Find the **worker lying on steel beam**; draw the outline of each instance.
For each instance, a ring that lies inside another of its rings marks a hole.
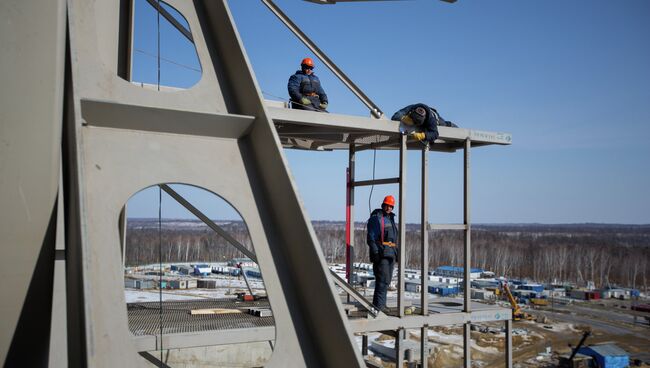
[[[328,100],[327,96],[321,84],[319,78],[313,73],[314,65],[312,58],[304,58],[301,63],[301,69],[290,77],[288,83],[288,90],[291,100],[291,104],[292,108],[314,111],[327,112]]]
[[[393,209],[395,205],[395,198],[391,195],[385,197],[380,209],[375,209],[372,213],[367,223],[367,243],[369,247],[370,260],[373,264],[373,271],[375,278],[375,287],[373,299],[373,303],[378,309],[382,310],[386,305],[386,294],[392,278],[393,273],[394,263],[399,259],[399,250],[397,246],[398,229],[395,223]]]
[[[410,105],[398,111],[392,116],[391,120],[399,121],[403,124],[400,128],[403,134],[408,134],[418,141],[425,141],[432,144],[438,137],[438,131],[437,126],[457,127],[457,125],[442,118],[435,109],[421,103]]]

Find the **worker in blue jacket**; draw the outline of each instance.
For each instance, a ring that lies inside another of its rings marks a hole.
[[[373,299],[373,304],[380,310],[386,306],[386,294],[392,278],[394,265],[399,258],[399,249],[397,245],[398,230],[395,222],[393,210],[395,203],[395,198],[391,195],[385,197],[380,209],[375,209],[372,213],[367,223],[367,243],[369,247],[370,260],[373,264],[373,271],[375,278],[375,287]]]
[[[409,105],[396,112],[392,117],[391,120],[401,121],[405,127],[405,132],[417,140],[432,143],[439,137],[437,126],[457,127],[454,123],[447,121],[441,117],[435,109],[421,103],[416,104]]]
[[[306,110],[327,112],[328,99],[319,79],[313,72],[314,64],[312,58],[304,58],[301,63],[301,69],[291,76],[288,82],[288,91],[292,102],[291,106],[295,109],[301,109]]]

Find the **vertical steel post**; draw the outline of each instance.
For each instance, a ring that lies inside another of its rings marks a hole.
[[[406,172],[407,174],[406,161],[407,149],[406,145],[407,135],[400,135],[400,146],[399,189],[399,259],[398,282],[398,315],[400,318],[404,316],[404,296],[405,282],[404,278],[405,256],[406,236],[405,238],[406,222],[405,200],[406,182]]]
[[[464,258],[464,278],[463,282],[464,288],[464,312],[468,313],[471,312],[471,283],[470,279],[471,273],[471,236],[470,213],[470,151],[471,143],[470,139],[465,140],[464,155],[464,223],[465,227]]]
[[[368,354],[368,336],[367,334],[363,334],[362,337],[362,354],[365,358]]]
[[[465,233],[464,256],[464,278],[463,282],[464,288],[464,313],[471,313],[471,282],[470,278],[471,274],[471,237],[470,214],[470,155],[471,141],[469,138],[465,140],[464,155],[464,217]],[[471,368],[471,323],[468,316],[468,321],[464,326],[464,367]]]
[[[512,342],[512,321],[513,320],[509,319],[505,321],[505,340],[506,338],[505,345],[505,368],[512,368],[512,353],[513,349]]]
[[[463,326],[463,335],[464,343],[463,341],[464,361],[464,368],[471,368],[471,324],[468,320]]]
[[[349,145],[349,157],[346,194],[347,201],[346,208],[346,271],[348,283],[352,284],[354,272],[354,239],[355,235],[354,216],[354,185],[353,185],[355,178],[355,144],[353,143]]]
[[[422,166],[421,179],[421,266],[421,305],[422,315],[428,315],[428,231],[428,145],[422,149],[422,157],[421,162]]]
[[[428,325],[424,325],[421,329],[421,347],[420,345],[421,353],[421,363],[420,367],[423,368],[427,368],[428,362]]]
[[[404,347],[405,331],[402,327],[396,331],[395,344],[395,355],[396,367],[404,367]]]
[[[421,182],[421,259],[422,263],[421,274],[421,305],[422,315],[428,315],[428,268],[429,264],[428,255],[428,154],[429,146],[427,145],[422,150],[421,167],[422,165]],[[426,325],[421,328],[421,367],[426,368],[428,357],[427,345],[428,339],[428,326]]]

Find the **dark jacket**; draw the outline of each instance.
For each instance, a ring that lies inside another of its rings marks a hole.
[[[316,93],[321,103],[328,103],[328,99],[319,79],[315,74],[308,75],[300,70],[289,78],[288,85],[288,91],[292,101],[300,102],[300,101],[304,94]]]
[[[438,132],[437,125],[447,125],[445,124],[440,124],[440,120],[445,121],[437,113],[435,109],[433,109],[426,105],[421,103],[409,105],[398,111],[392,116],[391,120],[400,121],[402,117],[409,114],[413,110],[414,110],[418,107],[422,107],[425,109],[426,113],[425,119],[422,125],[417,127],[417,130],[425,133],[425,140],[432,143],[438,138]]]
[[[397,243],[398,231],[394,218],[395,217],[394,213],[390,213],[387,217],[382,209],[376,209],[372,212],[367,224],[367,242],[371,255],[378,254],[380,257],[391,258],[397,261],[399,252],[397,247],[392,247],[382,244],[381,232],[383,219],[383,226],[384,232],[383,241],[388,242]]]

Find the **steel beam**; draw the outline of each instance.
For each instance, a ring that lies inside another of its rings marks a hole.
[[[465,230],[467,229],[467,225],[465,224],[430,224],[429,227],[430,230]]]
[[[405,285],[404,274],[406,246],[406,213],[405,208],[406,202],[405,197],[406,188],[407,162],[407,149],[406,145],[407,135],[401,135],[399,165],[399,179],[400,177],[399,186],[399,259],[398,282],[398,317],[404,317],[404,297]]]
[[[192,43],[194,43],[193,37],[189,29],[186,28],[179,22],[162,6],[160,6],[160,1],[152,0],[147,0],[148,3],[175,28]]]
[[[375,179],[373,180],[353,181],[352,184],[355,187],[367,186],[376,185],[393,184],[397,184],[401,181],[399,177],[394,177],[396,178]]]
[[[234,238],[225,230],[211,220],[204,214],[190,203],[183,197],[166,184],[159,184],[160,188],[168,194],[175,200],[199,219],[216,232],[232,245],[249,258],[257,263],[257,256]]]
[[[358,333],[395,330],[399,328],[418,329],[426,325],[430,327],[436,326],[459,325],[469,322],[490,322],[507,320],[511,318],[511,310],[504,308],[492,308],[473,312],[468,314],[463,312],[458,308],[459,310],[440,313],[431,313],[427,316],[417,315],[407,315],[402,318],[391,316],[373,319],[351,319],[348,322],[353,333]]]
[[[342,288],[348,295],[352,297],[364,307],[373,317],[384,316],[384,314],[380,311],[369,301],[362,295],[344,280],[333,271],[330,269],[330,273],[333,278],[335,284]]]
[[[313,41],[286,15],[272,0],[261,0],[263,4],[267,6],[274,15],[304,44],[331,70],[333,74],[341,80],[369,109],[372,115],[377,118],[381,118],[383,114],[382,110],[339,68]]]

